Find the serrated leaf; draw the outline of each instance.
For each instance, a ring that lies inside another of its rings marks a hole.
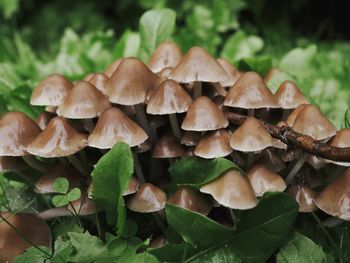
[[[69,182],[67,178],[63,177],[60,177],[56,179],[53,184],[53,189],[56,193],[65,194],[66,194],[69,188]]]
[[[78,188],[73,188],[67,195],[67,200],[68,198],[69,202],[72,202],[78,200],[81,196],[81,190]]]

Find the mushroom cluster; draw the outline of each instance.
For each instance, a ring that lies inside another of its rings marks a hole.
[[[31,99],[31,105],[45,106],[46,110],[34,121],[22,112],[8,112],[0,119],[0,171],[19,172],[29,166],[41,171],[43,175],[35,184],[35,192],[42,194],[53,194],[52,184],[58,176],[68,178],[70,187],[79,187],[83,192],[82,197],[65,209],[59,209],[52,213],[41,213],[42,218],[48,219],[54,216],[68,216],[71,209],[82,215],[95,214],[96,209],[90,197],[93,188],[89,174],[97,160],[117,142],[125,142],[132,148],[135,166],[135,174],[124,194],[128,209],[138,213],[161,213],[167,202],[209,216],[212,210],[221,207],[244,210],[254,208],[263,194],[270,191],[286,191],[295,197],[300,206],[300,212],[310,212],[319,208],[330,215],[350,221],[350,170],[345,170],[350,163],[326,160],[303,152],[295,145],[287,145],[271,135],[270,131],[261,124],[261,120],[283,127],[289,126],[295,131],[333,146],[350,147],[350,129],[343,129],[337,132],[334,126],[315,105],[310,104],[296,84],[291,81],[284,81],[274,95],[266,85],[269,74],[263,79],[257,72],[241,72],[223,58],[215,59],[202,48],[193,46],[185,55],[174,42],[166,42],[157,47],[147,65],[135,57],[122,58],[114,62],[102,73],[90,73],[84,79],[72,83],[62,75],[54,74],[42,80],[34,90]],[[184,185],[173,192],[166,191],[169,177],[167,169],[175,160],[183,156],[194,156],[198,158],[211,159],[221,157],[230,159],[243,170],[229,170],[214,180],[196,189]],[[342,174],[328,178],[329,185],[323,190],[320,182],[323,175],[320,169],[328,165],[336,165],[344,168],[340,170]],[[240,127],[229,124],[226,112],[236,112],[248,116]],[[49,169],[39,158],[53,158],[57,164]]]

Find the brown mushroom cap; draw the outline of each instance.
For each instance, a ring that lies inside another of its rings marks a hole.
[[[235,83],[242,75],[242,73],[231,64],[230,63],[230,62],[223,58],[220,58],[216,60],[225,70],[228,76],[228,77],[225,81],[221,81],[220,84],[221,86],[225,87],[229,87],[235,84]]]
[[[51,236],[50,229],[44,220],[33,214],[23,213],[19,213],[15,214],[8,212],[0,212],[1,216],[10,222],[16,229],[19,232],[34,244],[38,246],[44,246],[51,247]],[[20,254],[32,245],[26,241],[12,228],[5,222],[0,219],[0,262],[12,262],[13,259]]]
[[[136,193],[139,189],[141,185],[140,181],[134,176],[132,176],[129,182],[126,190],[124,191],[123,196],[125,196]]]
[[[316,200],[316,204],[318,208],[319,208],[328,214],[333,216],[338,217],[344,220],[350,221],[350,169],[347,169],[344,174],[339,177],[324,189],[319,195]]]
[[[287,188],[287,192],[293,196],[299,205],[299,212],[306,212],[306,213],[315,211],[317,208],[315,203],[318,193],[313,190],[309,187],[304,185],[297,184],[295,185],[291,185],[291,186]]]
[[[81,81],[77,84],[76,84],[60,106],[59,106],[57,110],[57,114],[64,117],[74,119],[79,119],[94,118],[100,115],[105,110],[111,106],[108,100],[103,94],[90,83],[85,81]]]
[[[101,73],[95,73],[91,78],[87,80],[89,82],[104,94],[106,94],[106,86],[109,79],[105,74]]]
[[[158,141],[153,151],[152,157],[155,158],[175,158],[183,156],[184,152],[184,150],[182,146],[177,140],[175,136],[171,135],[165,135],[158,139]]]
[[[0,156],[23,156],[28,154],[26,150],[27,146],[41,133],[40,127],[30,118],[25,114],[21,112],[9,112],[4,114],[0,121]]]
[[[57,106],[46,106],[45,109],[46,112],[52,113],[56,115],[56,112],[58,108]]]
[[[308,155],[307,160],[306,158],[306,162],[310,164],[314,169],[318,170],[325,167],[327,164],[328,163],[324,160],[317,157],[313,155]]]
[[[288,126],[292,127],[295,121],[295,120],[299,114],[304,108],[305,106],[306,108],[307,104],[304,104],[300,105],[291,112],[288,116],[286,120],[286,122],[287,126]]]
[[[152,71],[156,73],[167,67],[174,67],[178,65],[181,60],[183,55],[181,50],[177,44],[173,42],[168,41],[161,44],[156,48],[147,64],[148,66]]]
[[[304,104],[308,104],[308,101],[301,91],[296,85],[294,82],[287,80],[280,85],[278,89],[274,95],[276,103],[282,108],[285,109],[293,109],[300,105]]]
[[[163,80],[165,80],[171,78],[171,76],[173,68],[171,67],[168,67],[164,68],[159,72],[156,74]]]
[[[110,64],[104,72],[105,75],[110,78],[116,70],[122,61],[122,59],[118,59],[116,60]]]
[[[259,74],[252,72],[245,72],[241,78],[237,80],[235,84],[230,88],[225,98],[224,105],[230,107],[234,107],[248,109],[271,108],[276,108],[277,106],[274,97],[272,93],[263,81]]]
[[[269,82],[273,77],[283,72],[278,68],[271,68],[265,75],[263,80],[264,80],[265,83]]]
[[[149,213],[159,211],[164,209],[167,199],[166,194],[159,188],[149,183],[146,183],[141,185],[137,193],[132,196],[127,200],[126,205],[129,209],[135,212],[144,213]]]
[[[268,131],[267,131],[256,118],[248,117],[240,127],[235,130],[231,137],[230,141],[230,145],[233,149],[244,152],[253,152],[262,150],[268,147],[272,146],[272,138]]]
[[[276,173],[270,170],[266,167],[263,165],[254,165],[247,173],[247,177],[255,192],[256,196],[262,196],[266,192],[282,192],[286,189],[286,184],[282,178]]]
[[[203,49],[199,47],[192,47],[183,58],[180,64],[179,64],[174,68],[172,73],[171,78],[180,83],[203,82],[219,82],[224,81],[228,78],[227,74],[225,70],[208,52]]]
[[[92,147],[103,149],[107,149],[112,148],[114,144],[120,141],[127,143],[131,148],[144,142],[145,142],[148,136],[144,130],[136,123],[120,110],[118,108],[112,107],[105,111],[100,117],[93,131],[90,135],[88,139],[88,145]]]
[[[242,176],[238,170],[230,170],[211,182],[202,186],[200,189],[201,192],[206,193],[212,195],[215,200],[220,204],[227,207],[234,209],[239,209],[243,210],[252,208],[257,205],[257,200],[252,187],[246,177]]]
[[[350,128],[344,128],[340,130],[339,130],[329,143],[329,145],[342,148],[349,147],[350,147]],[[350,162],[339,162],[324,160],[325,161],[329,162],[342,166],[350,166]]]
[[[194,146],[198,143],[202,136],[200,132],[189,131],[185,131],[182,136],[181,140],[181,144],[188,146]]]
[[[64,76],[57,74],[53,74],[42,80],[34,90],[31,97],[30,103],[31,105],[46,106],[59,106],[63,101],[73,87],[73,84],[67,80]]]
[[[75,214],[76,213],[81,216],[85,216],[93,214],[95,214],[97,210],[95,204],[93,200],[89,198],[88,197],[86,193],[82,193],[80,198],[78,200],[71,202],[72,203],[68,205],[68,209],[71,213]]]
[[[164,80],[161,84],[152,94],[148,102],[147,109],[147,114],[160,115],[186,112],[192,103],[192,99],[188,93],[176,82],[172,80]]]
[[[49,122],[55,115],[49,112],[42,112],[42,114],[41,112],[35,121],[41,129],[42,130],[44,130]]]
[[[299,113],[296,118],[293,124],[292,128],[296,131],[305,135],[308,135],[312,137],[316,140],[321,140],[329,138],[336,134],[336,129],[334,125],[324,116],[316,106],[310,104],[305,106]]]
[[[204,195],[200,193],[196,190],[190,187],[186,186],[180,186],[175,193],[174,192],[170,198],[169,197],[168,203],[176,205],[181,207],[187,209],[200,213],[204,215],[208,215],[212,207],[212,205],[210,201],[206,199]]]
[[[181,127],[182,129],[192,131],[206,131],[215,130],[227,127],[229,123],[227,119],[223,113],[215,103],[211,101],[208,97],[202,96],[195,100],[192,104],[188,110],[184,120]]]
[[[23,159],[19,157],[5,156],[0,156],[0,172],[19,171],[25,169],[27,166]]]
[[[77,152],[83,148],[87,145],[87,140],[86,135],[79,133],[71,127],[65,119],[60,117],[54,117],[49,123],[44,131],[39,135],[31,142],[27,149],[29,153],[42,157],[48,158],[55,157],[62,157],[71,155]]]
[[[204,158],[209,159],[213,158],[222,157],[229,155],[233,150],[230,146],[230,139],[231,135],[224,129],[220,129],[222,130],[215,131],[210,133],[202,138],[198,143],[194,151],[195,155]]]

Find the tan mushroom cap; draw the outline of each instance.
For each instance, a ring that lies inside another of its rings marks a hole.
[[[100,117],[93,131],[88,138],[88,146],[103,149],[108,149],[112,148],[114,144],[120,141],[127,143],[131,148],[144,142],[145,142],[148,136],[144,130],[136,123],[120,110],[118,108],[112,107],[105,111]]]
[[[230,170],[210,183],[203,185],[200,189],[201,192],[206,193],[212,195],[215,200],[220,204],[227,207],[234,209],[238,209],[243,210],[252,208],[257,205],[257,201],[256,196],[252,187],[246,177],[240,174],[239,170]]]
[[[239,128],[236,129],[231,136],[230,145],[233,149],[244,152],[253,152],[262,150],[268,147],[272,146],[272,138],[268,131],[264,128],[258,120],[252,117],[248,117]]]
[[[181,50],[177,44],[173,42],[168,41],[161,44],[156,48],[147,64],[150,69],[154,72],[156,73],[167,67],[173,67],[173,68],[179,64],[181,60],[183,55]]]
[[[21,112],[8,112],[1,117],[0,124],[0,156],[23,156],[28,154],[26,149],[29,144],[41,133],[40,127],[30,118],[25,114]]]
[[[158,248],[162,247],[167,244],[167,241],[166,236],[162,235],[159,236],[151,241],[149,245],[149,248]]]
[[[257,161],[256,164],[261,164],[265,166],[270,170],[277,173],[278,172],[279,172],[286,168],[285,163],[276,153],[274,153],[269,147],[261,152]]]
[[[350,128],[344,128],[340,130],[339,130],[334,137],[330,142],[329,145],[342,148],[349,147],[350,147]],[[342,166],[350,166],[350,162],[340,162],[330,161],[326,160],[329,162]]]
[[[185,131],[182,136],[181,140],[181,144],[185,145],[190,147],[193,146],[197,145],[202,136],[200,132],[190,131]]]
[[[171,135],[165,135],[158,139],[158,140],[153,151],[152,157],[155,158],[175,158],[183,156],[184,152],[184,150],[182,146],[177,140],[175,136]]]
[[[202,138],[198,143],[194,151],[195,155],[203,158],[208,159],[220,157],[223,157],[229,155],[233,150],[230,146],[230,139],[231,135],[224,129],[220,129],[222,130],[215,131],[210,133]]]
[[[34,155],[47,158],[58,157],[62,157],[71,155],[79,151],[83,148],[87,146],[87,136],[78,132],[72,128],[69,124],[64,118],[60,117],[54,117],[49,123],[44,131],[32,141],[28,147],[28,152]]]
[[[63,101],[65,97],[66,97],[73,87],[73,84],[67,80],[64,76],[57,74],[53,74],[42,80],[34,90],[31,97],[30,103],[31,105],[46,106],[59,106]]]
[[[313,155],[308,155],[307,160],[306,158],[306,162],[310,164],[314,169],[318,170],[325,167],[327,164],[328,163],[324,160],[317,157]]]
[[[163,115],[168,114],[181,113],[186,112],[192,103],[192,99],[188,93],[176,82],[172,80],[164,80],[161,84],[152,94],[148,102],[147,107],[147,113],[155,115]]]
[[[316,200],[316,204],[318,208],[319,208],[328,214],[333,216],[338,217],[344,220],[350,221],[350,169],[347,169],[344,174],[339,177],[324,189],[319,195]]]
[[[304,212],[306,213],[315,211],[317,208],[315,203],[318,193],[313,190],[309,187],[304,185],[297,184],[295,185],[291,185],[291,186],[287,188],[287,192],[293,196],[299,205],[299,212]]]
[[[42,130],[44,130],[49,122],[54,116],[55,118],[55,115],[49,112],[42,112],[42,114],[41,112],[35,121],[41,129]]]
[[[224,114],[215,103],[211,101],[208,97],[203,96],[196,99],[189,108],[187,112],[184,120],[181,127],[183,130],[196,131],[206,131],[215,130],[227,127],[229,123],[225,115]]]
[[[105,74],[101,73],[96,73],[88,80],[87,81],[89,82],[100,91],[104,94],[106,94],[106,86],[109,79]]]
[[[110,64],[104,72],[105,75],[110,78],[116,70],[122,61],[122,59],[118,59],[116,60]]]
[[[226,72],[228,76],[228,77],[225,81],[221,81],[220,84],[221,86],[225,87],[229,87],[235,84],[235,83],[242,75],[243,74],[230,63],[230,62],[223,58],[220,58],[216,60],[224,69]]]
[[[38,246],[42,246],[51,247],[51,234],[50,229],[44,220],[33,214],[21,213],[13,214],[9,212],[0,212],[1,216],[10,222],[16,229],[19,232],[34,244]],[[0,219],[0,262],[4,263],[8,262],[12,262],[15,257],[19,255],[28,248],[32,246],[31,244],[26,241],[12,228],[5,222]]]
[[[198,47],[192,47],[183,58],[180,64],[177,65],[173,70],[171,78],[180,83],[203,82],[218,82],[225,81],[228,77],[228,76],[224,68],[206,51],[202,48]]]
[[[140,181],[134,176],[133,175],[128,183],[127,189],[124,191],[123,196],[125,196],[136,193],[139,189],[141,185]]]
[[[149,90],[153,90],[157,88],[161,81],[161,79],[155,74],[144,64],[140,60],[136,58],[124,58],[115,72],[113,74],[107,84],[106,89],[109,99],[112,103],[116,103],[122,105],[134,105],[139,104],[145,102],[147,93]]]
[[[76,84],[60,106],[59,106],[57,110],[57,114],[66,118],[77,119],[81,119],[94,118],[98,116],[108,108],[111,106],[108,100],[104,94],[94,87],[91,83],[85,81],[81,81],[77,84]]]
[[[263,79],[265,83],[269,82],[273,77],[283,72],[282,71],[282,70],[278,68],[271,68],[265,75]]]
[[[162,210],[165,207],[167,199],[165,192],[159,188],[150,183],[146,183],[141,185],[137,193],[132,196],[127,200],[126,205],[129,209],[135,212],[144,213],[150,213]]]
[[[208,200],[207,200],[205,196],[196,190],[190,187],[186,186],[182,186],[178,188],[176,192],[172,194],[168,201],[168,203],[179,206],[186,209],[192,210],[192,211],[200,213],[207,216],[212,208],[212,203]]]
[[[262,196],[266,192],[283,192],[286,188],[286,184],[282,178],[276,173],[268,169],[268,168],[263,165],[254,165],[247,173],[247,177],[255,192],[256,196]]]
[[[93,200],[89,198],[88,197],[86,193],[82,193],[80,198],[78,200],[71,202],[72,203],[68,205],[68,209],[71,213],[75,214],[76,213],[81,216],[85,216],[95,214],[97,210],[95,204]]]
[[[284,109],[293,109],[300,105],[309,103],[308,101],[301,91],[296,85],[294,82],[287,80],[280,85],[278,89],[274,95],[276,103],[278,104],[278,106]]]
[[[224,102],[224,106],[241,108],[248,109],[271,108],[276,108],[277,106],[273,94],[263,81],[259,74],[252,72],[245,72],[241,78],[237,80],[235,84],[230,88],[227,94]]]
[[[173,68],[171,67],[168,67],[164,68],[159,72],[156,74],[163,80],[170,79],[171,77],[172,72]]]
[[[307,105],[308,104],[303,104],[301,105],[300,105],[291,112],[288,116],[286,120],[286,124],[288,124],[285,126],[289,126],[292,127],[295,121],[295,120],[299,114]]]
[[[295,120],[292,127],[295,131],[303,134],[308,135],[317,140],[321,140],[329,138],[336,134],[336,129],[334,125],[324,116],[316,106],[309,104],[311,105],[307,105],[300,111]]]
[[[5,156],[0,156],[0,172],[19,171],[25,169],[27,166],[23,159],[19,157]]]

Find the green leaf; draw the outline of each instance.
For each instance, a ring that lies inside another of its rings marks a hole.
[[[54,197],[53,195],[51,202],[52,200],[52,204],[56,207],[61,207],[65,206],[69,204],[69,201],[66,195],[55,195]]]
[[[92,173],[93,183],[93,198],[98,206],[106,210],[108,223],[113,226],[116,225],[118,234],[123,233],[125,222],[125,205],[122,196],[134,171],[133,164],[133,159],[130,147],[126,143],[119,142],[97,162]]]
[[[160,261],[154,256],[150,254],[145,252],[146,253],[144,253],[133,255],[126,257],[123,258],[118,262],[123,263],[160,263]]]
[[[53,186],[53,190],[57,193],[66,194],[68,192],[69,186],[69,182],[67,178],[63,177],[59,177],[54,181]]]
[[[158,45],[168,39],[171,35],[174,29],[175,25],[176,14],[173,10],[169,9],[156,9],[145,12],[140,19],[139,29],[141,37],[141,46],[140,55],[142,59],[146,61],[150,57],[152,53]]]
[[[264,75],[265,75],[272,66],[272,61],[271,57],[267,56],[261,56],[259,57],[253,57],[243,58],[239,63],[239,68],[244,71],[254,71],[258,73],[263,76]]]
[[[274,94],[278,89],[279,87],[284,81],[289,80],[295,82],[297,85],[298,83],[294,77],[289,74],[284,72],[282,72],[272,77],[267,83],[267,85]]]
[[[131,56],[136,57],[138,53],[139,52],[141,39],[140,38],[140,34],[136,32],[133,32],[129,30],[126,30],[116,44],[113,53],[113,58],[129,57]]]
[[[78,188],[73,188],[67,195],[67,200],[68,198],[69,202],[71,202],[75,201],[79,199],[81,195],[81,190]]]
[[[148,248],[147,251],[152,254],[156,256],[161,262],[179,262],[179,259],[186,259],[186,255],[193,253],[192,251],[194,251],[194,247],[189,244],[185,242],[183,242],[179,244],[175,244],[167,243],[163,246],[158,248]]]
[[[196,188],[200,188],[203,185],[213,180],[229,169],[239,169],[237,165],[232,162],[224,158],[219,158],[208,160],[196,157],[183,157],[174,163],[169,169],[169,171],[172,177],[172,183],[178,185],[188,185]]]
[[[20,0],[0,0],[0,11],[1,9],[3,13],[5,18],[9,18],[17,11],[19,6]]]
[[[24,253],[14,258],[12,262],[15,263],[38,263],[47,262],[47,260],[51,254],[51,249],[47,247],[41,246],[40,248],[46,252],[48,253],[46,254],[43,252],[34,247],[31,247],[27,249]]]
[[[319,263],[326,262],[326,255],[320,246],[316,244],[310,239],[303,235],[295,231],[287,244],[283,247],[281,249],[277,256],[277,263]]]

